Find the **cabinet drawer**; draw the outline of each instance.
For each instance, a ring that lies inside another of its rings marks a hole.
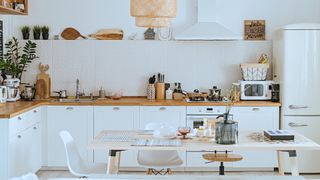
[[[39,107],[34,109],[9,119],[9,137],[10,137],[35,124],[41,121],[41,107]]]

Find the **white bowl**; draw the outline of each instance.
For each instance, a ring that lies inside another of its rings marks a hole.
[[[166,124],[155,128],[154,131],[153,135],[155,138],[164,139],[172,139],[172,138],[176,137],[176,131],[173,127]]]

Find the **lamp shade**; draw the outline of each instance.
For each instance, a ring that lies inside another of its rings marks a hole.
[[[171,26],[171,18],[152,18],[140,17],[136,17],[135,19],[135,23],[137,27],[152,27],[156,28],[169,27]]]
[[[131,11],[131,16],[135,17],[139,17],[158,18],[175,18],[177,13],[177,0],[131,0],[131,7],[130,5]],[[169,20],[165,20],[161,19],[160,21],[167,21]]]

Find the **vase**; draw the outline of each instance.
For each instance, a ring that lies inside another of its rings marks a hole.
[[[229,115],[228,113],[224,113],[223,115],[223,119],[224,120],[215,122],[215,142],[218,144],[237,144],[238,140],[238,123],[235,121],[229,120]]]
[[[23,33],[23,38],[24,40],[28,40],[29,38],[29,34],[27,33]]]
[[[35,40],[39,40],[40,38],[40,34],[35,34],[34,32],[34,38]]]
[[[155,99],[156,97],[156,92],[155,85],[153,84],[149,84],[147,88],[147,99]]]
[[[43,38],[43,40],[48,40],[49,36],[49,34],[42,34]]]

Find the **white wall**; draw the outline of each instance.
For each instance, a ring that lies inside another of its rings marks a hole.
[[[50,38],[53,38],[53,35],[60,34],[66,27],[73,27],[80,31],[85,36],[97,32],[101,29],[116,28],[123,29],[126,37],[130,36],[137,32],[142,34],[146,28],[137,28],[134,23],[134,18],[130,16],[130,0],[97,0],[93,1],[83,0],[31,0],[29,3],[29,16],[14,16],[14,35],[21,38],[20,27],[24,25],[49,25],[51,28]],[[320,22],[320,0],[216,0],[217,8],[216,20],[221,24],[231,29],[239,34],[243,34],[243,26],[244,20],[266,20],[267,26],[267,39],[271,39],[273,30],[278,27],[286,24],[304,22]],[[175,36],[196,22],[197,18],[197,0],[178,0],[178,13],[176,18],[171,20]]]

